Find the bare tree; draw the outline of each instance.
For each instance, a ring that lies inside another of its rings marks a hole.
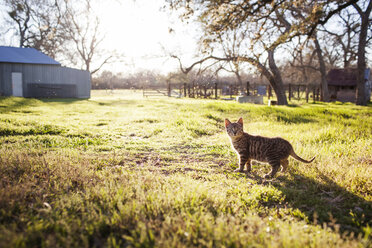
[[[315,45],[315,50],[318,58],[319,64],[319,69],[321,77],[321,101],[329,102],[330,100],[328,88],[327,78],[326,80],[327,74],[326,65],[324,59],[322,49],[319,42],[317,35],[314,31],[312,38],[313,41]]]
[[[63,21],[64,29],[70,41],[69,46],[66,53],[67,57],[73,64],[78,65],[83,69],[89,71],[92,75],[99,71],[104,65],[113,62],[118,62],[119,56],[116,52],[110,51],[105,51],[101,46],[105,36],[101,34],[99,18],[92,16],[91,10],[88,2],[84,3],[83,11],[79,11],[71,6],[67,0],[65,0],[67,11]]]
[[[355,63],[357,59],[358,41],[358,35],[360,31],[360,21],[356,12],[351,10],[353,8],[348,8],[337,14],[336,16],[338,20],[337,23],[336,28],[332,28],[325,27],[320,30],[333,38],[328,40],[328,46],[324,46],[324,53],[327,58],[329,63],[333,66],[341,66],[344,68],[348,68]],[[333,44],[329,44],[330,41]]]
[[[300,36],[293,42],[288,44],[288,46],[286,49],[290,57],[287,63],[284,64],[283,73],[286,78],[293,78],[297,82],[304,84],[309,84],[309,83],[317,81],[319,77],[319,67],[317,62],[317,58],[314,46],[310,40],[302,40],[306,38]]]
[[[7,0],[3,2],[5,3],[5,5],[11,10],[7,12],[9,16],[15,23],[16,27],[14,27],[14,29],[19,36],[19,47],[25,47],[26,45],[26,38],[28,33],[30,29],[32,17],[31,9],[28,1],[24,0]],[[12,25],[11,21],[9,24]]]
[[[8,9],[9,19],[7,26],[14,30],[19,38],[19,47],[32,47],[37,49],[54,58],[57,58],[65,64],[71,64],[89,71],[93,74],[100,70],[105,64],[113,62],[118,62],[120,55],[114,51],[107,51],[102,48],[102,43],[105,38],[100,29],[100,23],[98,18],[93,16],[93,12],[91,8],[89,0],[83,2],[66,0],[3,0]]]
[[[366,98],[366,84],[365,80],[366,60],[366,56],[365,56],[368,37],[369,28],[372,24],[372,20],[370,16],[372,9],[372,0],[365,2],[367,6],[361,6],[356,3],[353,6],[359,14],[361,19],[361,24],[359,37],[358,50],[358,60],[357,62],[358,66],[357,81],[356,104],[359,105],[367,105],[368,100],[370,100]],[[365,10],[363,11],[362,7],[365,7]]]
[[[218,34],[218,41],[217,45],[221,47],[222,51],[223,51],[224,57],[236,57],[243,52],[240,50],[244,48],[244,40],[246,39],[245,32],[238,32],[237,30],[233,30],[224,35]],[[233,60],[228,62],[221,65],[217,70],[224,70],[231,73],[235,75],[238,82],[240,89],[243,85],[242,75],[241,77],[242,63],[237,60]]]
[[[311,35],[310,38],[312,41],[314,45],[314,49],[315,53],[317,56],[318,62],[319,64],[318,69],[320,73],[321,98],[321,101],[329,102],[330,100],[328,88],[328,84],[326,78],[327,72],[326,65],[324,59],[324,54],[318,38],[318,35],[317,30],[313,30]],[[296,6],[290,6],[289,8],[293,16],[299,19],[302,23],[306,23],[306,19],[310,16],[313,11],[317,8],[316,3],[308,3],[308,5]]]
[[[4,3],[8,10],[8,17],[10,18],[7,23],[9,30],[13,30],[18,37],[19,43],[19,47],[33,47],[41,51],[54,58],[61,52],[61,47],[66,38],[61,30],[61,18],[63,14],[60,8],[58,1],[46,0],[5,0]]]

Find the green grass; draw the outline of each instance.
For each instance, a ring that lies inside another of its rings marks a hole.
[[[118,91],[114,94],[107,94],[103,91],[94,91],[90,100],[0,98],[0,247],[242,247],[371,247],[372,240],[372,108],[338,103],[306,104],[299,102],[295,105],[271,107],[233,102],[209,100],[162,98],[143,99],[140,92]],[[224,119],[236,120],[243,116],[247,133],[269,136],[280,136],[289,140],[298,154],[306,159],[317,156],[312,164],[303,164],[291,159],[288,173],[278,173],[276,179],[265,181],[262,176],[270,170],[270,165],[254,163],[252,174],[233,173],[238,160],[224,131]]]

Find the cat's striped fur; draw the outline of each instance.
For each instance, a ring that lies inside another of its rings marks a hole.
[[[301,158],[295,153],[291,144],[285,139],[278,137],[273,138],[249,135],[243,131],[243,120],[241,117],[236,123],[232,123],[227,119],[225,119],[225,124],[226,130],[231,140],[231,143],[238,155],[239,161],[239,168],[235,171],[243,172],[246,164],[247,172],[251,172],[251,160],[269,163],[272,167],[272,171],[264,177],[269,178],[274,177],[281,165],[282,167],[282,172],[285,172],[288,166],[288,157],[291,156],[299,161],[306,163],[311,163],[315,158],[315,157],[308,161]]]

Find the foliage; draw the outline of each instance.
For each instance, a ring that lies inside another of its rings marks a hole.
[[[169,7],[175,10],[184,9],[182,19],[192,18],[203,24],[203,31],[200,41],[204,48],[210,55],[203,58],[193,64],[201,64],[208,60],[216,60],[223,64],[227,62],[232,63],[236,66],[241,62],[246,62],[257,69],[270,83],[278,99],[278,105],[288,105],[284,90],[282,74],[277,65],[278,62],[274,55],[283,48],[283,44],[291,43],[292,46],[299,46],[300,58],[298,68],[303,76],[305,81],[309,80],[307,68],[319,70],[320,74],[321,93],[322,101],[328,102],[330,98],[326,78],[326,66],[323,55],[330,51],[322,51],[322,47],[317,37],[318,26],[327,24],[332,16],[339,14],[339,18],[343,18],[343,10],[356,9],[361,18],[361,24],[358,45],[358,71],[357,104],[366,105],[368,99],[365,98],[365,83],[363,77],[365,69],[365,50],[368,44],[368,29],[370,25],[368,21],[369,14],[372,8],[372,1],[360,1],[356,0],[344,1],[316,1],[310,0],[288,1],[219,1],[215,0],[201,1],[168,0]],[[313,39],[318,60],[319,66],[313,67],[311,58],[309,62],[303,60],[302,51],[305,46],[309,45],[308,39]],[[356,46],[351,46],[352,42],[349,38],[347,46],[342,48],[346,56],[343,61],[347,66],[354,57],[347,58],[349,54],[356,54]],[[342,23],[346,26],[348,37],[356,30],[351,21],[346,20]],[[229,44],[225,42],[237,34],[244,39],[238,42]],[[345,44],[342,37],[346,34],[336,33],[339,45]],[[222,46],[223,55],[218,54],[215,48]],[[296,48],[294,53],[290,52],[295,59],[298,55]],[[326,47],[333,47],[329,50],[338,50],[326,42]],[[298,43],[294,42],[294,38],[299,38]],[[238,73],[237,75],[238,81],[240,81]]]
[[[302,104],[271,107],[222,101],[179,99],[142,99],[141,94],[125,91],[107,95],[102,91],[94,91],[90,100],[0,98],[0,247],[38,246],[57,247],[89,247],[94,246],[123,247],[240,247],[244,246],[265,247],[364,247],[371,246],[372,206],[371,164],[372,158],[372,122],[371,107],[358,107],[352,104],[330,103]],[[316,161],[309,166],[290,159],[289,173],[280,174],[272,181],[263,181],[262,176],[270,170],[270,166],[254,164],[252,174],[246,175],[232,172],[236,165],[236,156],[231,148],[223,126],[224,118],[236,119],[243,116],[247,133],[269,136],[281,136],[291,141],[297,153],[305,158],[316,156]]]

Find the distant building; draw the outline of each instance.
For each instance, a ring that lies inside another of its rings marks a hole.
[[[327,80],[329,89],[329,93],[332,100],[344,102],[356,102],[357,76],[357,69],[353,68],[349,68],[347,69],[333,69],[328,72],[327,76]],[[371,93],[371,71],[368,67],[365,72],[366,90],[366,95],[367,99],[370,99]]]
[[[90,98],[91,79],[90,72],[66,67],[62,67],[60,63],[51,58],[39,51],[33,48],[21,48],[0,46],[0,95],[7,96],[32,97],[39,98]]]

